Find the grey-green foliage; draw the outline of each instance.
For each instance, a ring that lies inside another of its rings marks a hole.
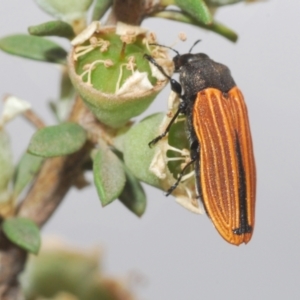
[[[24,218],[9,218],[4,220],[2,224],[2,229],[7,238],[12,242],[17,245],[21,248],[31,253],[36,254],[38,253],[41,243],[41,239],[39,229],[34,222],[28,219]]]
[[[52,157],[66,155],[71,154],[77,151],[85,144],[87,137],[86,132],[79,124],[67,122],[59,125],[51,126],[43,128],[37,131],[33,136],[31,140],[28,148],[28,152],[35,155],[43,157]]]

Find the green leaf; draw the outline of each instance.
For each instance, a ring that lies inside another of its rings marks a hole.
[[[96,21],[101,19],[106,12],[112,4],[114,2],[111,0],[95,0],[95,3],[93,11],[92,19],[93,21],[96,20]]]
[[[236,42],[238,38],[237,34],[234,31],[227,27],[215,21],[213,21],[210,25],[206,25],[196,20],[188,15],[178,11],[164,11],[154,14],[153,16],[172,20],[176,21],[190,24],[201,27],[206,29],[217,33],[223,36],[233,42]]]
[[[64,69],[61,74],[60,85],[60,94],[59,99],[50,102],[49,104],[50,108],[54,114],[54,115],[59,124],[60,123],[67,119],[74,104],[73,101],[75,94],[75,90],[70,80],[70,78],[66,69]]]
[[[25,187],[31,182],[39,170],[44,160],[44,158],[29,154],[30,153],[24,153],[16,169],[14,179],[14,193],[16,196],[20,194]]]
[[[141,184],[125,165],[124,166],[126,177],[126,181],[125,186],[120,196],[119,195],[119,200],[131,211],[138,216],[142,216],[145,211],[146,207],[146,196],[143,188]]]
[[[79,125],[74,123],[63,123],[63,124],[52,126],[46,127],[39,130],[34,134],[31,140],[28,148],[28,152],[35,155],[45,157],[52,157],[66,155],[73,153],[79,150],[85,144],[87,137],[85,130]]]
[[[75,35],[73,29],[68,23],[62,21],[56,20],[58,21],[51,21],[34,26],[29,26],[28,31],[31,35],[40,36],[55,36],[64,37],[69,39],[73,39]]]
[[[56,18],[67,20],[74,20],[83,18],[93,1],[94,0],[39,0],[35,0],[35,1],[43,10]]]
[[[149,171],[149,167],[153,159],[155,153],[155,149],[148,146],[148,143],[159,135],[159,128],[163,120],[164,114],[160,113],[159,114],[155,114],[148,117],[143,120],[138,124],[132,127],[126,134],[124,140],[124,144],[123,148],[124,152],[124,161],[126,165],[133,174],[135,176],[140,180],[156,187],[161,188],[161,182],[159,178],[151,172]]]
[[[36,60],[63,64],[67,55],[67,52],[57,44],[47,39],[41,37],[33,36],[22,34],[18,34],[12,35],[0,39],[0,49],[10,54]]]
[[[94,180],[98,195],[103,206],[108,204],[119,197],[122,192],[124,188],[126,179],[124,170],[122,162],[119,159],[106,145],[101,145],[100,143],[100,147],[97,151],[94,158],[93,166]]]
[[[12,177],[14,169],[12,153],[9,136],[6,131],[0,128],[0,203],[2,199],[1,194],[4,193],[5,195],[8,188],[9,183]]]
[[[40,248],[41,242],[40,234],[39,229],[35,223],[29,219],[23,218],[10,218],[3,221],[2,228],[4,233],[9,240],[23,249],[33,254],[37,254]]]
[[[175,0],[175,4],[178,6],[185,12],[200,22],[207,25],[212,23],[213,19],[211,14],[204,0]]]
[[[60,89],[60,100],[63,101],[69,101],[74,99],[75,92],[74,87],[72,84],[69,76],[67,70],[63,70],[62,74],[61,72]]]
[[[221,6],[226,5],[233,4],[244,1],[246,0],[207,0],[207,4],[210,6]]]

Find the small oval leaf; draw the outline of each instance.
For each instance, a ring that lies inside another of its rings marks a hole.
[[[146,196],[143,188],[141,184],[138,180],[129,170],[125,165],[124,167],[126,175],[126,183],[124,188],[120,196],[119,195],[119,200],[131,211],[138,216],[142,216],[145,211],[146,207]]]
[[[6,192],[8,188],[9,183],[12,177],[14,169],[12,151],[10,143],[9,135],[8,134],[5,130],[0,128],[0,200],[4,200],[5,199],[1,199],[1,194]]]
[[[35,223],[29,219],[23,218],[9,218],[4,221],[2,225],[3,232],[10,241],[17,245],[21,248],[33,254],[37,254],[40,248],[41,242],[40,234],[39,229]]]
[[[204,1],[205,0],[175,0],[175,4],[179,7],[185,12],[197,20],[207,25],[212,23],[213,19],[208,7]]]
[[[27,58],[35,60],[43,61],[55,63],[65,63],[67,52],[57,44],[47,39],[41,37],[33,36],[22,34],[18,34],[12,35],[0,39],[0,49],[10,54]]]
[[[221,6],[233,4],[244,1],[246,0],[207,0],[207,4],[210,6]]]
[[[28,148],[28,152],[35,155],[45,157],[52,157],[66,155],[73,153],[77,151],[85,144],[87,137],[85,130],[79,125],[75,123],[63,123],[63,124],[52,126],[46,127],[39,130],[34,134],[31,140]]]
[[[155,154],[155,149],[148,146],[149,142],[159,134],[159,128],[163,120],[164,114],[158,113],[147,117],[139,123],[132,127],[125,135],[123,148],[124,152],[124,161],[126,165],[134,175],[140,180],[156,187],[160,188],[161,184],[160,179],[149,170],[152,161]]]
[[[40,36],[55,36],[64,37],[69,39],[73,39],[75,35],[72,26],[67,23],[62,21],[56,20],[58,21],[51,21],[34,26],[29,26],[28,31],[31,35]]]
[[[19,195],[22,191],[33,179],[39,170],[44,160],[44,158],[29,154],[30,153],[24,153],[20,161],[17,166],[14,177],[14,195]]]
[[[93,165],[94,180],[99,197],[102,204],[104,206],[110,203],[114,200],[118,198],[124,188],[126,179],[124,170],[122,162],[119,159],[107,146],[103,145],[97,150],[94,158]]]
[[[92,17],[92,20],[95,21],[100,20],[102,17],[106,12],[111,5],[112,5],[113,1],[111,0],[96,0],[94,6]]]
[[[94,0],[63,0],[65,1],[57,0],[35,0],[35,1],[43,10],[56,18],[62,19],[73,20],[79,19],[83,17],[89,8],[93,1]]]

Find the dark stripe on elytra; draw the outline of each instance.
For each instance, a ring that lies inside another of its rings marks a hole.
[[[237,158],[239,175],[239,196],[240,224],[238,228],[234,229],[233,228],[233,233],[239,235],[241,235],[245,233],[251,233],[252,231],[252,227],[248,224],[247,203],[247,195],[246,182],[244,166],[243,166],[241,150],[237,131],[236,134],[236,144],[235,142]]]

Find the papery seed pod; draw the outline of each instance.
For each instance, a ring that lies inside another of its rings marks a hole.
[[[75,87],[86,104],[100,121],[109,126],[115,128],[123,126],[128,120],[142,113],[149,106],[156,96],[165,85],[167,81],[165,78],[157,78],[152,74],[150,64],[142,58],[145,52],[153,55],[164,65],[168,73],[172,73],[172,62],[168,60],[167,55],[165,51],[152,51],[149,44],[156,40],[152,34],[150,34],[145,30],[135,26],[130,26],[120,23],[115,27],[100,27],[99,22],[95,22],[71,42],[74,46],[68,58],[68,64],[70,77]]]

